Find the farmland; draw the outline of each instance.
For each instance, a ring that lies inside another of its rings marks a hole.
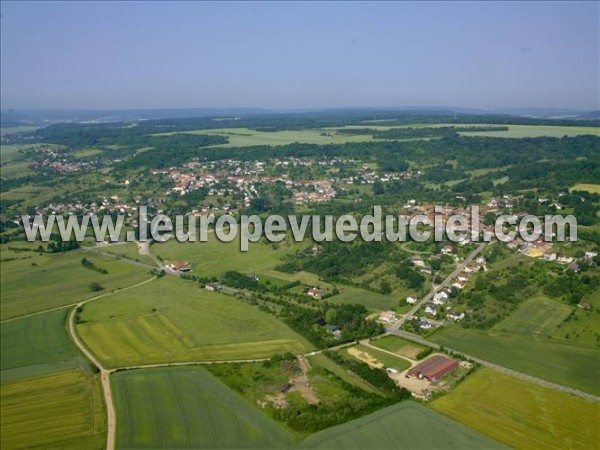
[[[116,406],[119,411],[117,445],[123,448],[141,447],[146,448],[283,448],[291,444],[291,435],[257,409],[246,402],[203,369],[198,367],[181,367],[175,368],[138,370],[116,373],[112,381],[116,398]]]
[[[480,369],[449,394],[432,402],[433,408],[449,417],[514,448],[574,448],[589,449],[597,446],[598,438],[598,406],[594,403],[521,380],[487,369]]]
[[[3,382],[21,378],[27,378],[54,371],[80,367],[88,367],[87,363],[77,350],[67,335],[65,324],[67,313],[67,308],[37,315],[0,324],[1,336],[1,354],[2,378]]]
[[[91,256],[80,249],[64,253],[50,254],[39,254],[34,251],[16,252],[8,248],[13,246],[5,244],[1,247],[3,261],[1,265],[2,291],[1,315],[4,320],[60,306],[72,304],[82,300],[136,283],[148,278],[147,270],[108,257],[96,255]],[[83,267],[80,261],[84,256],[100,267],[107,270],[108,274],[101,274]],[[99,282],[104,290],[96,293],[90,289],[91,282]],[[31,245],[22,248],[35,249]]]
[[[400,448],[423,449],[441,448],[450,449],[480,449],[503,448],[500,444],[425,407],[413,402],[406,401],[353,421],[322,431],[311,436],[299,444],[299,448],[328,449],[365,449],[369,448],[386,449],[396,449]]]
[[[98,300],[86,306],[82,314],[78,332],[82,338],[99,357],[103,361],[111,367],[166,362],[202,360],[224,360],[268,357],[273,354],[288,351],[301,353],[312,347],[306,341],[272,316],[229,296],[209,292],[190,282],[178,280],[169,277],[158,280],[135,289]]]
[[[521,335],[496,332],[488,332],[470,329],[462,329],[455,326],[445,328],[431,335],[429,339],[450,348],[458,350],[515,370],[598,395],[600,391],[600,386],[596,372],[590,369],[590,363],[600,361],[600,350],[591,346],[583,346],[551,341],[543,341],[525,338]]]
[[[3,383],[1,393],[1,448],[28,448],[36,446],[47,448],[80,448],[99,449],[105,446],[105,413],[97,378],[87,375],[80,370],[70,370],[25,380]]]

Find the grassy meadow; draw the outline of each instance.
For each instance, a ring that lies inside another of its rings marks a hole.
[[[0,266],[2,301],[0,309],[2,320],[10,319],[56,307],[67,305],[137,283],[149,278],[147,270],[112,258],[88,253],[81,250],[52,254],[39,254],[33,251],[18,252],[9,249],[18,245],[10,243],[1,245],[2,262]],[[85,257],[97,266],[107,270],[108,274],[102,274],[81,266],[81,260]],[[91,282],[99,283],[105,289],[96,293],[90,289]],[[36,245],[25,246],[19,243],[19,247],[35,249]]]
[[[286,352],[301,353],[312,347],[308,342],[273,316],[227,295],[215,293],[199,288],[198,284],[169,277],[165,277],[131,290],[98,300],[86,305],[81,316],[82,322],[76,327],[80,336],[102,361],[112,367],[169,362],[203,360],[231,360],[268,357],[276,353]]]
[[[596,448],[600,445],[600,433],[598,426],[600,411],[598,405],[592,402],[502,374],[489,369],[481,369],[460,384],[454,391],[432,402],[432,408],[459,422],[507,445],[514,448],[557,448],[589,449]]]
[[[362,449],[397,449],[401,448],[420,449],[442,448],[447,449],[491,449],[504,447],[490,439],[419,404],[411,401],[405,401],[356,420],[319,432],[309,437],[299,444],[299,448],[322,449],[355,450]]]
[[[594,394],[600,396],[600,382],[596,371],[591,368],[598,367],[600,360],[600,351],[597,347],[565,343],[561,341],[546,341],[525,338],[521,335],[498,332],[488,332],[471,329],[464,329],[457,326],[448,326],[431,335],[429,339],[450,348],[461,351],[521,372]]]
[[[98,378],[85,373],[80,370],[74,369],[19,381],[3,383],[0,395],[0,424],[2,429],[0,446],[4,449],[14,449],[38,447],[43,448],[101,449],[105,447],[105,411]]]
[[[115,373],[112,380],[118,413],[117,444],[119,448],[210,448],[214,449],[253,448],[286,448],[292,443],[291,435],[282,427],[228,388],[204,369],[199,367],[178,367],[171,368],[135,370]]]

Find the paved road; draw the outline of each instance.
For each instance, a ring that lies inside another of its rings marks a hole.
[[[460,274],[469,263],[473,261],[478,254],[483,250],[488,243],[484,242],[479,244],[475,250],[461,263],[457,266],[451,274],[447,276],[440,285],[436,286],[434,285],[430,291],[422,300],[418,302],[390,328],[395,329],[399,329],[404,323],[407,320],[416,314],[420,309],[424,305],[430,301],[434,295],[442,289],[450,284],[458,274]]]
[[[536,384],[596,402],[600,402],[600,397],[586,392],[571,388],[536,377],[493,363],[487,361],[451,348],[445,347],[445,350],[461,356],[470,361],[477,363],[481,365],[517,378],[532,382]],[[429,341],[417,335],[401,330],[391,329],[386,330],[388,334],[394,334],[411,341],[439,350],[441,347],[439,344]]]
[[[126,290],[138,287],[154,280],[157,277],[153,277],[144,281],[128,287],[98,296],[80,302],[69,312],[67,330],[70,338],[84,356],[95,366],[99,369],[104,398],[107,411],[107,450],[114,450],[115,446],[116,432],[116,412],[112,397],[110,382],[110,375],[111,371],[104,367],[100,362],[79,338],[75,328],[75,317],[77,309],[90,302],[117,292],[122,292]]]

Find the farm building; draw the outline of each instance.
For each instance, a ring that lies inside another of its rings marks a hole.
[[[318,299],[322,298],[326,293],[327,292],[318,288],[314,287],[315,288],[308,289],[310,290],[306,293],[310,296],[316,299]]]
[[[432,382],[439,380],[446,374],[457,368],[459,364],[457,360],[440,355],[433,355],[425,361],[411,368],[408,372],[407,376],[416,376],[421,379],[424,378]]]

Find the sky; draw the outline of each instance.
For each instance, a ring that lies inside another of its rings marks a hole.
[[[600,2],[364,2],[85,2],[31,1],[15,2],[3,0],[0,4],[1,109],[90,109],[252,107],[285,109],[289,108],[447,106],[490,109],[501,108],[547,108],[600,109]]]

